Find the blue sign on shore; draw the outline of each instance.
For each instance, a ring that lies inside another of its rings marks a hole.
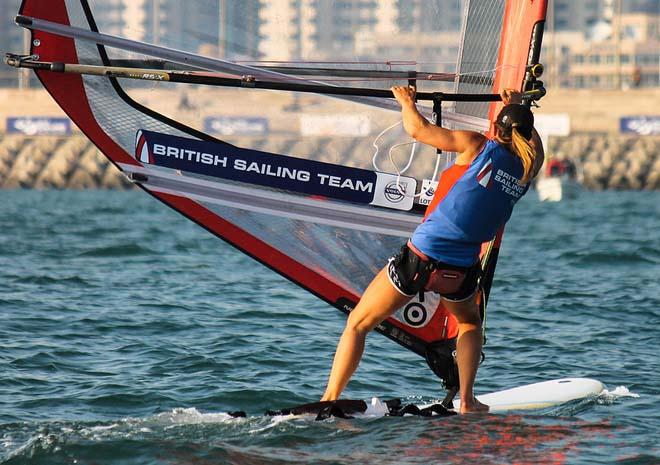
[[[263,135],[269,133],[269,126],[268,119],[263,117],[245,117],[223,116],[213,116],[211,117],[206,117],[204,121],[204,126],[207,133],[217,134],[226,136],[259,135]]]
[[[620,120],[620,131],[623,133],[631,133],[648,136],[655,136],[660,135],[660,116],[632,116],[628,117],[622,117]]]
[[[8,117],[6,121],[6,132],[14,134],[35,135],[68,135],[72,133],[72,127],[71,122],[68,118],[56,117],[38,117],[24,116],[22,117]]]

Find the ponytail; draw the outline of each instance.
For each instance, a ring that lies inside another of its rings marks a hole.
[[[510,151],[521,160],[523,167],[523,176],[520,182],[521,185],[527,184],[532,178],[534,173],[534,165],[536,154],[530,143],[519,131],[517,127],[511,127],[508,131],[497,124],[498,130],[497,138],[501,142],[507,145]]]
[[[522,161],[524,174],[521,180],[521,184],[527,184],[533,176],[536,153],[530,144],[528,140],[523,137],[515,126],[512,130],[512,135],[510,145],[512,152]]]

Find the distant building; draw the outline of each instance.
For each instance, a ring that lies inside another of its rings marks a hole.
[[[338,58],[347,56],[347,51],[352,51],[355,43],[355,34],[359,31],[374,31],[378,23],[378,2],[350,1],[342,4],[341,8],[328,2],[317,2],[316,13],[311,19],[313,23],[312,28],[316,31],[311,39],[315,41],[316,52],[329,58]]]
[[[317,32],[315,21],[317,12],[314,3],[320,3],[313,0],[270,0],[260,4],[259,13],[259,31],[260,41],[258,47],[260,56],[266,60],[297,60],[314,55],[317,43],[315,36]]]
[[[231,59],[288,60],[322,60],[405,61],[413,56],[423,62],[438,64],[431,71],[453,72],[458,51],[465,0],[344,0],[340,2],[313,0],[225,0],[201,1],[163,0],[104,0],[93,3],[93,13],[102,32],[135,40]],[[660,0],[550,0],[543,59],[548,69],[544,78],[549,85],[579,88],[613,88],[630,86],[649,87],[659,86]],[[23,51],[26,46],[26,34],[12,22],[22,0],[5,0],[0,11],[0,51]],[[19,72],[0,66],[0,85],[18,85]],[[504,0],[492,0],[493,8],[500,8]]]
[[[551,32],[544,33],[543,46],[540,62],[544,65],[546,70],[542,79],[545,83],[547,87],[554,88],[558,87],[565,88],[575,87],[574,77],[570,74],[570,66],[573,54],[576,44],[580,44],[585,41],[585,33],[576,31],[567,31]]]
[[[254,57],[259,48],[260,36],[259,28],[261,23],[260,18],[261,1],[257,0],[242,0],[238,2],[234,0],[219,0],[220,10],[218,16],[217,15],[220,39],[218,56],[228,58],[245,57],[249,56]]]
[[[0,53],[9,52],[20,53],[27,52],[28,40],[28,36],[25,29],[16,25],[14,19],[20,7],[21,0],[3,0],[2,8],[0,8]],[[13,86],[19,85],[19,74],[22,71],[14,70],[4,65],[0,65],[0,87]],[[23,71],[23,76],[27,76],[29,72]]]
[[[465,0],[396,0],[397,10],[397,16],[396,23],[400,32],[412,32],[427,33],[453,31],[457,31],[461,28],[463,11],[465,4]]]
[[[304,59],[332,59],[346,55],[347,50],[352,52],[356,31],[373,30],[377,27],[379,20],[378,13],[383,11],[389,26],[394,27],[395,19],[393,13],[396,1],[369,2],[354,0],[349,0],[341,3],[321,2],[314,0],[271,0],[261,4],[259,33],[261,40],[259,48],[265,59],[287,60]]]
[[[21,4],[21,0],[3,0],[3,6],[0,10],[0,49],[4,51],[14,50],[15,51],[21,51],[23,44],[23,28],[21,28],[16,25],[14,20]]]
[[[652,15],[641,13],[622,15],[619,21],[614,21],[609,30],[601,36],[588,38],[584,33],[572,32],[559,32],[546,35],[544,42],[544,53],[542,59],[548,67],[546,80],[550,86],[574,88],[592,88],[609,89],[639,87],[660,87],[660,15]]]
[[[94,13],[101,31],[135,40],[195,52],[202,49],[208,54],[225,57],[253,56],[258,47],[258,21],[260,4],[259,0],[243,0],[239,2],[232,0],[221,0],[210,2],[185,2],[178,0],[106,0],[102,3],[96,3]]]
[[[568,0],[550,0],[549,8],[550,20],[555,31],[584,31],[602,21],[607,21],[611,19],[615,0],[586,0],[582,1]]]
[[[622,13],[635,13],[660,14],[660,0],[621,0]]]
[[[122,4],[123,16],[123,21],[125,28],[123,35],[133,39],[173,48],[196,51],[202,44],[209,43],[217,44],[219,19],[218,2],[183,2],[179,0],[120,0]]]
[[[569,0],[549,0],[549,16],[548,21],[552,23],[551,28],[558,31],[585,31],[603,22],[610,22],[617,14],[642,13],[656,15],[660,13],[660,0],[585,0],[581,1]]]
[[[259,32],[260,40],[259,49],[266,59],[290,60],[299,59],[331,60],[356,53],[361,56],[374,48],[376,42],[383,38],[389,43],[396,43],[398,36],[403,42],[411,34],[427,34],[432,39],[434,33],[459,30],[465,0],[381,0],[377,1],[349,0],[334,3],[315,0],[271,0],[261,3]],[[441,15],[427,13],[441,11]],[[370,57],[382,58],[381,54]]]
[[[94,3],[93,11],[94,17],[101,32],[113,35],[121,35],[126,36],[125,32],[126,26],[126,20],[130,20],[131,16],[124,13],[126,9],[130,9],[131,2],[141,6],[144,0],[135,0],[132,2],[129,0],[106,0],[99,2]]]
[[[432,69],[420,69],[420,71],[445,72],[452,73],[456,71],[456,65],[458,57],[460,42],[460,36],[459,32],[417,33],[400,33],[394,34],[374,34],[370,33],[356,34],[355,55],[362,58],[378,57],[382,60],[405,63],[409,61],[411,57],[415,57],[419,60],[433,63]]]

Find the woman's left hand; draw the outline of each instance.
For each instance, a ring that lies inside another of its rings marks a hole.
[[[415,104],[415,99],[416,91],[415,87],[411,86],[394,86],[390,89],[399,103],[400,103],[402,107]]]
[[[514,89],[508,88],[503,90],[500,94],[501,98],[504,105],[515,104],[522,104],[522,100],[523,94],[519,91]]]

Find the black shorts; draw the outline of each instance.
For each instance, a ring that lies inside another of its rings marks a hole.
[[[406,243],[399,252],[388,260],[387,271],[388,277],[393,286],[403,295],[413,297],[423,290],[438,292],[444,299],[457,302],[464,301],[473,296],[477,289],[481,270],[480,261],[469,267],[462,267],[448,264],[417,255]],[[432,278],[432,274],[440,272],[453,278],[460,276],[463,281],[457,281],[450,292],[442,292],[436,289],[428,289],[429,282]]]

